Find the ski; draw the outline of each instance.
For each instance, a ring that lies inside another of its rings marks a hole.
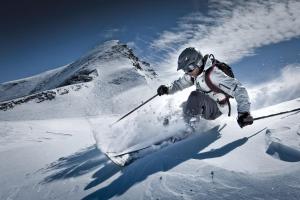
[[[159,150],[165,148],[170,145],[178,142],[183,140],[187,138],[194,133],[192,132],[184,132],[183,134],[172,136],[154,143],[150,145],[129,151],[124,151],[120,153],[107,152],[106,155],[112,162],[119,166],[126,166],[130,164],[136,160],[146,156]]]

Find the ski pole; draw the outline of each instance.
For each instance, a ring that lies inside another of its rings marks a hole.
[[[253,121],[262,119],[271,117],[284,114],[297,111],[300,111],[300,108],[298,108],[288,111],[281,112],[277,113],[264,116],[258,117],[253,119]]]
[[[123,119],[138,109],[153,99],[159,95],[157,94],[153,96],[144,102],[140,105],[129,112],[123,116],[115,122],[112,124],[111,125],[111,126],[115,124]]]

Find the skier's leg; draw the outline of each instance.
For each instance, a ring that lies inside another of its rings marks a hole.
[[[199,97],[199,101],[200,99],[202,103],[201,106],[203,110],[202,111],[201,117],[202,117],[207,120],[214,120],[220,116],[222,115],[222,113],[219,109],[217,103],[207,95],[200,93]]]
[[[222,114],[219,109],[216,102],[209,97],[209,96],[197,91],[193,91],[188,98],[187,102],[184,104],[183,109],[184,118],[186,122],[188,122],[194,117],[198,118],[201,117],[208,120],[213,120],[217,118]]]
[[[201,111],[201,107],[200,107],[198,99],[198,95],[196,91],[193,91],[189,96],[186,102],[183,103],[183,116],[184,120],[188,125],[190,122],[190,121],[193,117],[200,116]]]

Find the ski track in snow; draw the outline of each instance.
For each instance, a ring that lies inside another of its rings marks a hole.
[[[72,136],[72,134],[64,133],[56,132],[46,131],[46,133],[57,135],[64,136]]]

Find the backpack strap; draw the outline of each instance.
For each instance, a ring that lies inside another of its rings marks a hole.
[[[216,102],[219,103],[221,105],[227,104],[229,109],[228,116],[232,115],[231,114],[231,105],[229,99],[229,98],[233,98],[231,96],[226,93],[217,86],[212,82],[210,76],[214,68],[217,67],[216,64],[216,60],[214,60],[213,65],[206,70],[205,73],[205,81],[207,85],[212,91],[217,93],[221,93],[225,95],[225,99],[222,99],[224,100]]]

